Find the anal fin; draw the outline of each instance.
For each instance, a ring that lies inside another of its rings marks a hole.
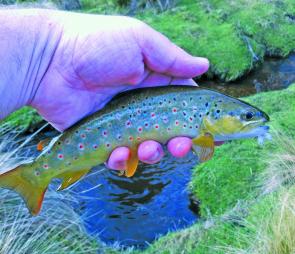
[[[58,189],[57,189],[58,191],[63,190],[67,188],[76,182],[91,170],[89,169],[85,169],[87,170],[74,171],[66,172],[59,175],[58,178],[62,179],[62,182]]]
[[[204,162],[210,160],[212,157],[214,153],[214,140],[213,136],[209,133],[206,133],[202,135],[197,137],[192,140],[193,144],[192,148],[195,153],[198,157],[200,162]]]

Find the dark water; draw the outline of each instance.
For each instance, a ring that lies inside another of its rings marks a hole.
[[[146,165],[141,164],[135,176],[131,178],[120,177],[116,171],[110,171],[101,166],[94,168],[93,173],[88,176],[74,187],[73,190],[80,193],[80,206],[78,210],[83,217],[88,231],[92,234],[96,235],[101,240],[107,243],[113,243],[118,241],[121,245],[128,246],[144,247],[158,236],[165,234],[170,231],[186,227],[196,221],[197,216],[190,208],[189,194],[187,188],[191,175],[191,171],[196,163],[196,158],[191,154],[184,159],[177,160],[167,155],[159,164],[153,165]]]
[[[260,67],[253,71],[249,73],[246,77],[241,80],[229,83],[224,83],[216,81],[199,81],[198,84],[202,86],[217,90],[222,92],[236,97],[240,97],[249,95],[264,91],[277,90],[281,89],[286,88],[291,84],[295,82],[295,52],[284,59],[272,58],[268,58]]]

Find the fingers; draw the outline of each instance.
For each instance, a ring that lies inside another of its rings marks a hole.
[[[160,161],[164,155],[164,152],[162,147],[160,143],[156,142],[157,141],[149,140],[151,141],[146,141],[140,144],[138,150],[138,156],[141,161],[148,164],[152,164],[156,163]]]
[[[141,82],[139,86],[142,87],[150,87],[168,85],[189,85],[194,86],[198,85],[192,80],[194,79],[178,78],[173,78],[164,74],[157,73],[153,72],[152,72],[148,75],[147,75],[145,79]]]
[[[209,66],[209,62],[206,58],[198,57],[194,57],[190,55],[182,49],[174,44],[170,41],[165,36],[146,25],[145,28],[141,30],[141,33],[139,37],[139,43],[143,53],[144,61],[148,68],[156,72],[162,73],[176,77],[187,78],[191,78],[202,74],[208,70]]]
[[[154,164],[160,161],[164,155],[164,152],[161,144],[153,140],[149,140],[144,142],[139,145],[138,150],[138,156],[139,160],[145,163],[150,164]],[[130,155],[130,151],[128,147],[119,147],[114,149],[109,158],[107,164],[107,168],[118,170],[122,170],[126,169],[127,162]],[[172,155],[178,158],[184,157],[190,150],[192,145],[191,139],[184,137],[179,137],[171,139],[168,143],[168,149]]]
[[[107,162],[107,167],[111,169],[120,170],[125,170],[126,168],[127,162],[128,160],[130,155],[130,151],[128,147],[118,147],[113,150]]]
[[[189,151],[190,151],[192,146],[192,142],[190,138],[184,137],[178,137],[174,138],[169,141],[167,146],[168,150],[174,157],[181,158],[187,155]]]

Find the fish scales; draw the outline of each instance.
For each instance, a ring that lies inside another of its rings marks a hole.
[[[113,149],[120,146],[135,146],[146,140],[152,139],[164,143],[173,137],[178,136],[183,136],[194,137],[198,136],[202,116],[208,112],[210,107],[205,104],[213,99],[212,92],[205,94],[206,90],[198,89],[181,89],[182,93],[178,88],[168,93],[163,93],[162,89],[158,89],[157,93],[150,94],[148,91],[143,93],[136,93],[129,95],[121,96],[113,101],[106,109],[98,112],[67,131],[56,143],[52,149],[39,158],[36,172],[41,177],[48,178],[66,171],[68,167],[80,169],[81,166],[86,167],[91,167],[106,161]],[[192,96],[197,96],[199,101],[197,109]]]
[[[127,164],[126,176],[132,176],[135,172],[138,163],[137,152],[138,145],[146,140],[155,140],[164,144],[174,137],[179,136],[185,136],[193,139],[193,147],[201,162],[212,158],[214,150],[214,141],[248,137],[254,137],[264,134],[268,129],[261,125],[269,120],[268,116],[259,109],[242,101],[214,91],[196,87],[182,86],[170,86],[135,90],[118,96],[111,101],[106,107],[81,121],[66,131],[46,148],[41,153],[32,163],[21,165],[15,169],[0,176],[0,187],[12,189],[20,193],[32,214],[37,214],[40,210],[44,194],[49,184],[53,178],[59,178],[63,180],[60,189],[64,189],[78,180],[94,166],[105,162],[114,148],[125,146],[131,149],[130,159]]]

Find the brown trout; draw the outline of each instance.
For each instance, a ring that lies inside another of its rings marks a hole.
[[[44,195],[50,182],[54,178],[60,178],[62,182],[58,190],[65,189],[77,181],[83,176],[94,166],[105,162],[114,148],[121,146],[129,147],[131,152],[127,164],[127,168],[124,172],[127,177],[133,176],[138,166],[137,147],[141,142],[152,139],[164,144],[172,138],[178,136],[186,136],[193,139],[193,149],[202,163],[212,157],[214,150],[214,141],[222,141],[240,138],[262,137],[268,133],[268,126],[263,126],[269,119],[266,113],[255,107],[238,99],[214,91],[196,87],[180,86],[169,86],[134,90],[120,95],[114,99],[102,110],[86,118],[57,137],[53,139],[35,160],[29,163],[21,165],[14,169],[5,173],[0,176],[0,187],[11,189],[20,193],[32,215],[36,215],[40,211]],[[38,145],[39,151],[43,145]]]

